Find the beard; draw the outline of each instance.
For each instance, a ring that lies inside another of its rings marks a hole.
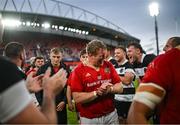
[[[138,58],[135,56],[130,56],[129,59],[129,63],[134,64],[138,63]]]
[[[93,66],[100,67],[98,66],[102,65],[104,59],[99,59],[95,65]]]

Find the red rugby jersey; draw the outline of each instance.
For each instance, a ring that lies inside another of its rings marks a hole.
[[[73,71],[71,79],[71,88],[72,92],[90,92],[94,91],[104,83],[107,82],[114,84],[118,83],[120,82],[120,78],[116,71],[115,70],[112,64],[109,62],[104,61],[103,65],[100,67],[99,71],[97,71],[93,68],[88,66],[83,65],[82,63],[78,65],[74,71]],[[82,117],[91,118],[95,118],[100,117],[107,114],[111,112],[115,109],[113,103],[113,95],[107,95],[103,97],[99,97],[93,101],[85,104],[79,104],[80,116]]]
[[[143,83],[154,83],[164,88],[166,92],[166,95],[163,101],[160,106],[160,122],[161,124],[165,124],[180,123],[180,101],[179,97],[180,93],[180,50],[176,49],[172,49],[165,54],[159,56],[149,65],[146,73],[143,79]]]

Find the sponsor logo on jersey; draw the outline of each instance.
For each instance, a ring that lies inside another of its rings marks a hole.
[[[84,76],[87,77],[92,76],[90,75],[92,74],[88,73]]]

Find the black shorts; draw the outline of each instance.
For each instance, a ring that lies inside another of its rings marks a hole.
[[[115,100],[114,101],[115,107],[117,110],[118,116],[122,117],[126,119],[128,114],[129,109],[131,104],[131,102],[123,102]]]

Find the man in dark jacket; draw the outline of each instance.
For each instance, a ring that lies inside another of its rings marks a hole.
[[[23,71],[22,69],[25,62],[25,50],[24,45],[18,42],[10,42],[7,44],[6,45],[4,49],[4,56],[8,57],[10,60],[12,62],[17,66],[22,77],[22,78],[26,79],[26,75]]]
[[[45,73],[45,71],[49,68],[51,68],[51,75],[52,75],[59,71],[60,67],[61,68],[65,69],[68,74],[69,74],[69,70],[65,64],[61,61],[62,59],[62,55],[61,51],[57,48],[53,48],[52,50],[51,48],[50,55],[50,61],[38,69],[40,70],[37,71],[37,75],[39,75]],[[64,90],[59,93],[56,97],[56,109],[58,117],[58,124],[67,124],[67,119],[66,102],[66,88],[64,88]],[[40,105],[42,105],[43,93],[43,91],[39,91],[41,92],[36,93],[36,96],[38,101]]]

